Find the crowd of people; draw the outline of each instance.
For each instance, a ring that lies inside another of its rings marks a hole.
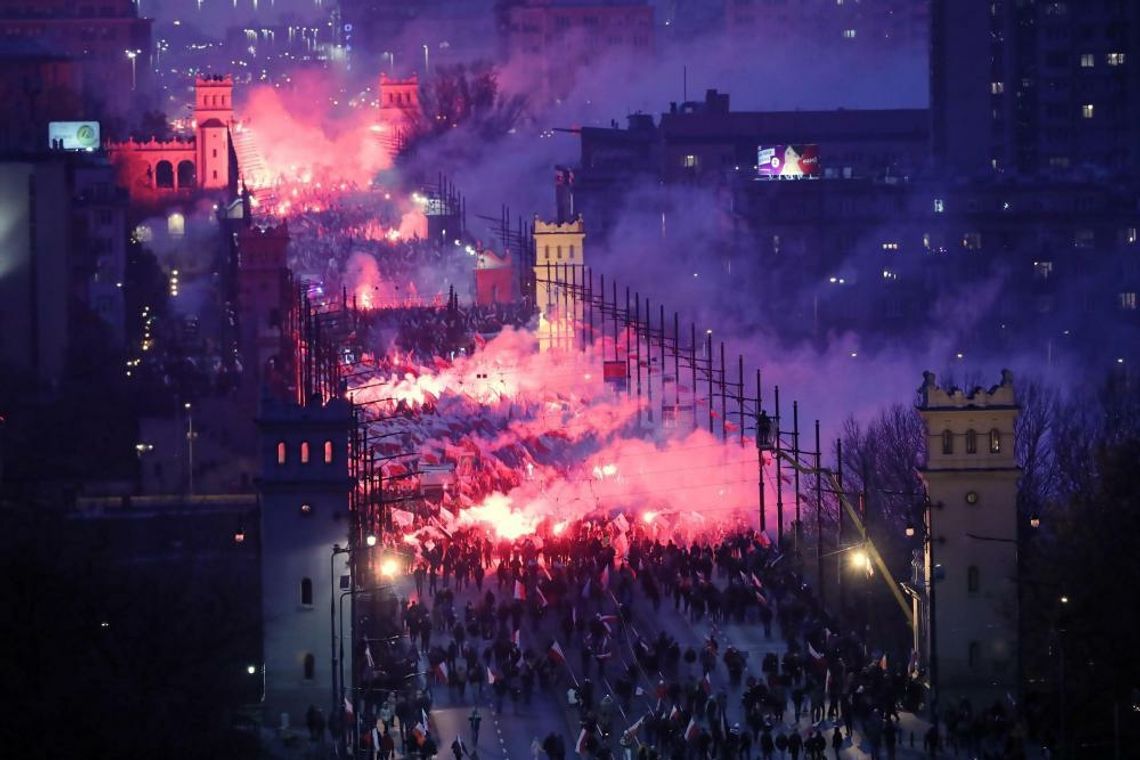
[[[893,758],[903,745],[936,757],[945,750],[986,758],[1024,757],[1023,741],[1011,714],[1000,703],[975,714],[966,703],[953,706],[939,723],[918,736],[900,726],[900,708],[917,708],[923,697],[918,674],[902,659],[877,650],[823,610],[791,560],[753,531],[741,530],[689,546],[653,539],[632,524],[624,557],[615,553],[613,523],[579,522],[557,535],[547,531],[511,542],[493,540],[474,527],[422,545],[409,575],[414,590],[389,609],[401,625],[401,657],[418,665],[421,681],[401,688],[371,651],[360,652],[363,720],[371,729],[374,756],[388,758],[384,748],[427,758],[440,748],[429,728],[433,689],[447,688],[450,700],[503,712],[524,710],[537,692],[568,693],[566,713],[534,746],[553,760],[561,760],[568,750],[594,760],[661,760],[712,760],[841,757],[856,737],[870,757]],[[766,653],[753,662],[742,631],[764,632]],[[669,631],[660,608],[671,606],[680,624]],[[455,756],[478,754],[476,736]],[[578,734],[566,736],[557,725],[577,721]]]

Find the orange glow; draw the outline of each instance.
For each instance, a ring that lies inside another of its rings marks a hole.
[[[655,520],[658,515],[656,512],[648,511],[642,514],[642,521],[647,524],[651,524]]]
[[[533,533],[537,525],[538,520],[535,516],[522,513],[513,509],[509,497],[497,492],[488,496],[481,505],[471,507],[460,514],[460,523],[482,523],[501,538],[511,540]]]
[[[556,535],[561,535],[565,530],[568,524],[567,521],[563,521],[556,523],[553,527],[553,533]]]

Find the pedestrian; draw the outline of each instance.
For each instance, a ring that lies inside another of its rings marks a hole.
[[[463,760],[465,749],[460,737],[456,736],[451,745],[451,747],[455,760]]]
[[[831,741],[831,743],[835,756],[835,760],[839,760],[840,752],[844,739],[839,725],[835,726]]]
[[[477,748],[479,737],[479,732],[482,720],[477,705],[473,710],[468,720],[471,728],[473,748]]]

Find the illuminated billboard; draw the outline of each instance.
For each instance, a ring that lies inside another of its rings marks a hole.
[[[49,122],[49,147],[53,149],[74,150],[94,150],[100,148],[100,126],[98,122],[88,121],[80,122]]]
[[[757,163],[758,175],[763,178],[808,178],[821,176],[818,144],[801,144],[799,145],[779,145],[771,147],[759,146]]]

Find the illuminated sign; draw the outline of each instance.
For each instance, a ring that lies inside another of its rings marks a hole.
[[[821,176],[818,145],[809,144],[799,145],[779,145],[771,147],[759,147],[757,162],[758,175],[763,178],[807,178]]]
[[[84,121],[82,122],[49,122],[49,148],[53,149],[74,150],[94,150],[100,148],[100,126],[98,122]]]

